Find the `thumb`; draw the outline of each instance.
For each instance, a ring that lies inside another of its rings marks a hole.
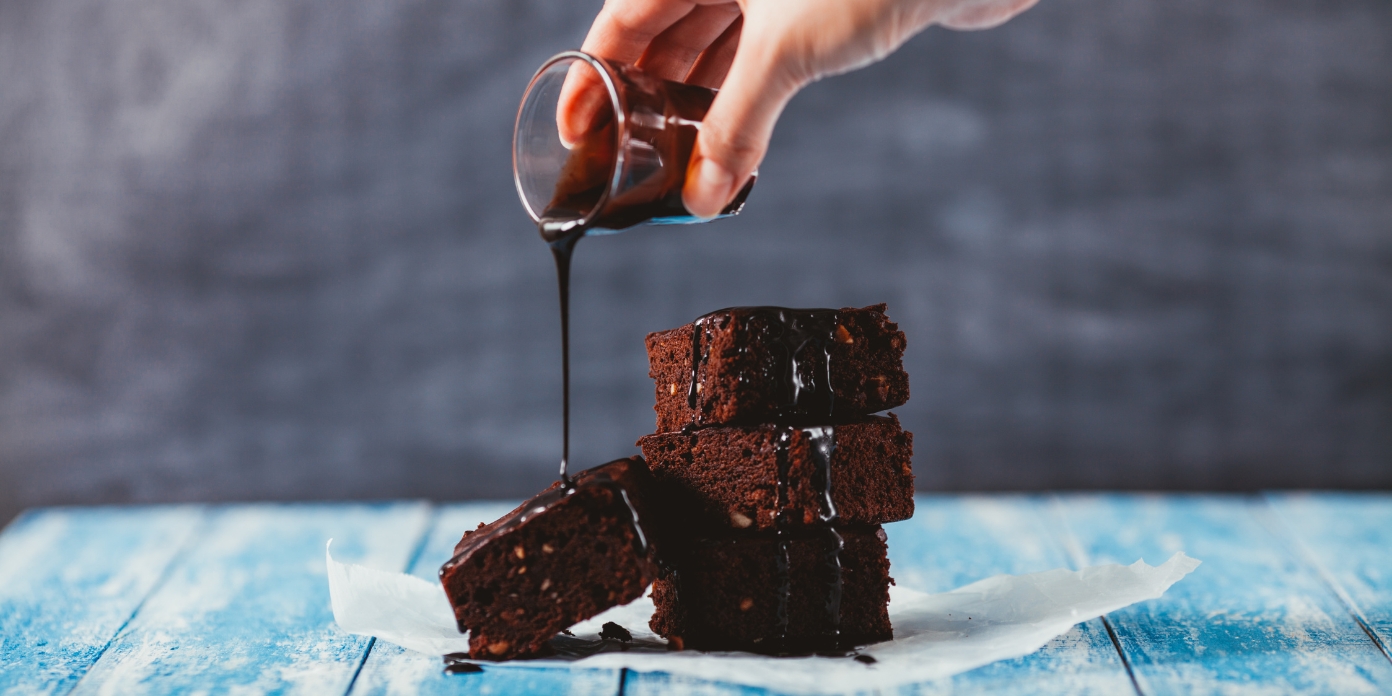
[[[699,217],[709,218],[717,216],[744,185],[764,157],[775,124],[785,106],[803,84],[776,54],[760,45],[755,33],[746,30],[742,36],[729,72],[704,119],[689,163],[683,193],[683,201],[688,211]]]

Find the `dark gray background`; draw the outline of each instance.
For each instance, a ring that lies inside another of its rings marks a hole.
[[[898,412],[915,435],[920,489],[1389,487],[1392,477],[1392,6],[1387,1],[1046,0],[998,31],[964,34],[931,29],[881,65],[812,86],[789,107],[743,217],[694,228],[646,228],[581,244],[575,269],[575,459],[586,465],[627,454],[653,423],[642,336],[728,304],[839,306],[885,301],[908,335],[914,399]],[[508,165],[512,116],[528,75],[547,55],[579,44],[597,1],[19,0],[0,4],[0,521],[24,506],[65,502],[524,496],[552,479],[560,442],[558,334],[552,262],[515,198]]]

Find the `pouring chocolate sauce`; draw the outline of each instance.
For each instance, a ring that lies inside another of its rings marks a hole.
[[[563,450],[560,468],[561,480],[568,483],[570,374],[569,369],[569,288],[571,261],[576,244],[583,236],[616,232],[638,224],[685,224],[705,222],[688,211],[680,198],[700,125],[714,97],[714,90],[655,78],[630,65],[613,63],[576,50],[557,54],[538,70],[525,93],[514,133],[514,174],[520,198],[555,257],[560,298],[563,387]],[[752,187],[753,175],[719,217],[738,214]],[[573,142],[566,143],[561,131],[570,130]]]

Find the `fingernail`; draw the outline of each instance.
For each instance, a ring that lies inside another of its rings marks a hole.
[[[718,216],[728,201],[733,183],[734,176],[715,161],[703,158],[698,166],[693,186],[689,185],[684,192],[683,200],[689,212],[698,217],[709,219]]]

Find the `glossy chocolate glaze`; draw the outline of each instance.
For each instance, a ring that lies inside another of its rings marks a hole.
[[[788,542],[790,446],[795,429],[807,436],[815,467],[812,482],[821,497],[821,509],[817,518],[827,537],[828,543],[824,561],[827,584],[825,600],[825,626],[823,634],[812,639],[813,647],[820,650],[840,647],[840,609],[843,585],[843,572],[840,555],[845,542],[833,525],[839,520],[831,495],[831,462],[835,449],[835,426],[787,427],[780,430],[776,444],[776,460],[778,464],[778,510],[775,517],[775,535],[777,546],[775,561],[779,582],[775,623],[775,650],[782,650],[787,641],[788,603],[791,593],[791,580],[789,574]]]
[[[583,234],[583,230],[551,242],[550,246],[556,266],[559,291],[561,326],[563,386],[563,449],[559,474],[562,482],[569,483],[568,471],[570,420],[569,320],[569,295],[571,260],[575,246]]]
[[[834,425],[803,428],[803,432],[810,438],[810,448],[815,468],[813,472],[813,485],[821,495],[822,509],[819,514],[819,520],[828,537],[828,548],[825,558],[828,584],[825,609],[828,634],[831,644],[840,644],[840,610],[843,582],[843,577],[840,553],[844,546],[844,540],[833,525],[839,520],[831,494],[831,462],[836,446]]]
[[[694,410],[698,408],[701,380],[701,370],[710,358],[709,349],[702,353],[701,348],[711,322],[723,320],[741,323],[744,334],[759,333],[763,343],[782,349],[773,362],[762,366],[765,380],[779,385],[782,405],[773,418],[781,420],[798,417],[832,417],[835,402],[831,379],[831,352],[840,315],[839,311],[828,309],[795,309],[771,306],[727,307],[701,316],[693,324],[690,382],[688,392],[688,407]]]
[[[786,642],[789,620],[788,605],[791,593],[790,563],[787,524],[789,497],[789,445],[793,432],[791,428],[784,428],[778,433],[776,459],[778,471],[777,486],[777,512],[775,518],[775,534],[776,544],[775,559],[778,587],[775,599],[775,649],[782,649]]]

